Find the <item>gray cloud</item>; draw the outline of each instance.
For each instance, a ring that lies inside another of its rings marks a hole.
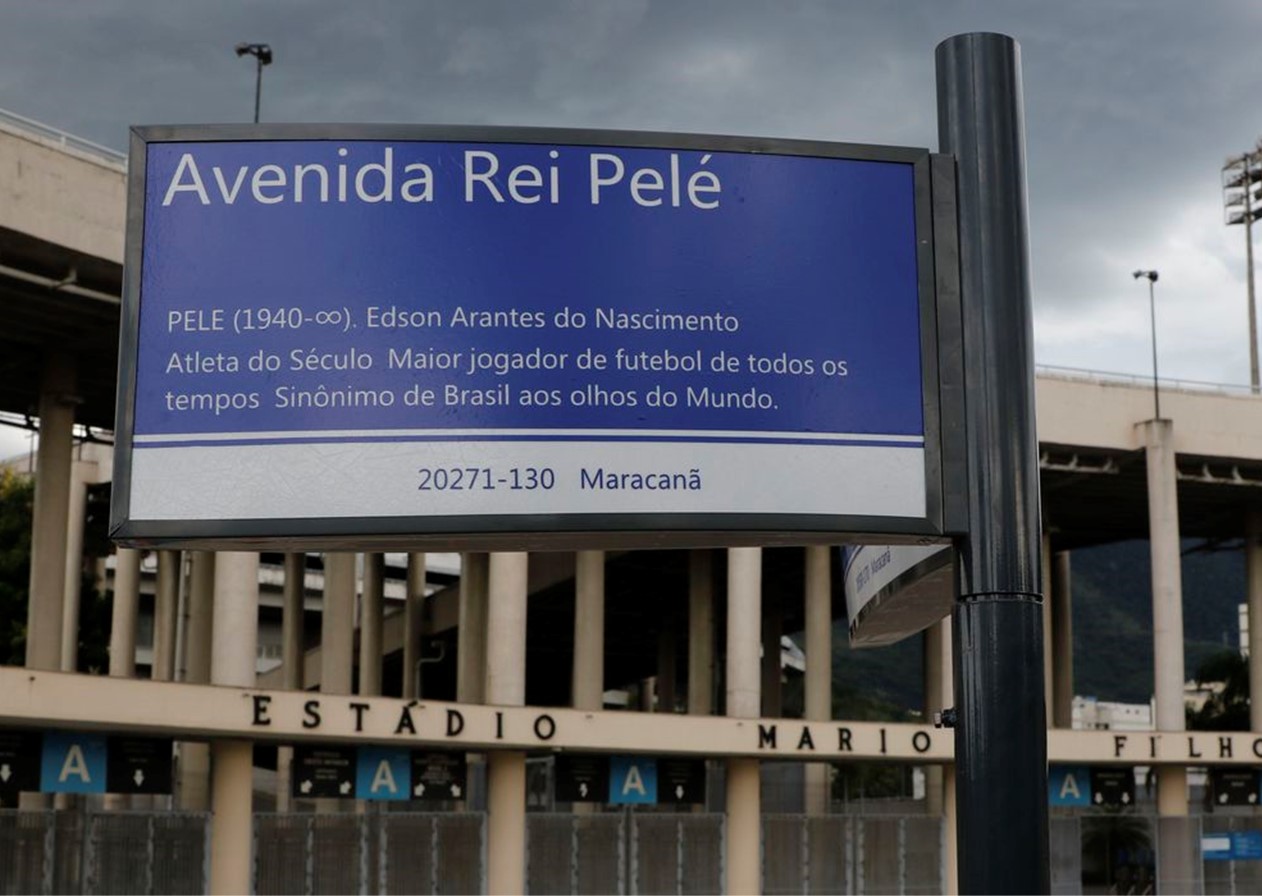
[[[1256,100],[1262,65],[1256,47],[1262,8],[1243,0],[1196,5],[1168,0],[909,2],[590,2],[267,2],[168,3],[111,1],[30,3],[0,0],[0,106],[120,149],[129,123],[245,121],[252,112],[254,69],[230,50],[240,40],[270,41],[277,61],[264,75],[263,116],[269,120],[479,123],[697,131],[936,146],[932,49],[940,39],[965,30],[997,30],[1015,35],[1023,44],[1036,311],[1050,333],[1079,324],[1083,339],[1039,338],[1040,361],[1144,370],[1147,331],[1119,332],[1101,349],[1099,313],[1126,315],[1136,299],[1128,270],[1142,265],[1163,268],[1163,300],[1172,304],[1243,298],[1243,236],[1223,231],[1218,208],[1219,170],[1226,155],[1251,147],[1262,131]],[[1243,378],[1242,318],[1222,324],[1218,344],[1172,334],[1171,371],[1187,376]]]

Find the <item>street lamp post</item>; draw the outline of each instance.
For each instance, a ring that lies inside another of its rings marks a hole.
[[[1153,372],[1154,419],[1160,419],[1157,348],[1155,316],[1155,305],[1154,286],[1159,276],[1157,270],[1137,270],[1132,274],[1135,279],[1147,279],[1149,284],[1150,311],[1152,344]]]
[[[1250,380],[1252,392],[1258,394],[1260,387],[1252,235],[1252,223],[1262,216],[1262,208],[1255,205],[1255,185],[1262,181],[1262,141],[1257,149],[1227,160],[1222,170],[1226,221],[1228,225],[1243,224],[1246,238],[1246,266],[1250,360]]]
[[[263,67],[272,63],[273,59],[273,53],[270,45],[263,43],[240,43],[235,47],[235,51],[238,56],[251,55],[255,57],[257,62],[255,103],[254,110],[254,123],[258,123],[260,119],[261,91],[261,80]]]

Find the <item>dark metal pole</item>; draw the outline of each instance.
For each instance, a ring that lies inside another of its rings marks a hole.
[[[1154,271],[1149,278],[1150,308],[1153,366],[1154,419],[1160,420],[1158,362],[1155,311],[1155,297],[1154,293],[1155,287],[1156,273]]]
[[[256,78],[256,91],[254,115],[254,123],[259,123],[260,119],[261,93],[261,80],[264,62],[261,54],[256,54],[257,69]]]
[[[1013,39],[999,34],[965,34],[946,39],[936,50],[940,148],[957,160],[969,509],[969,535],[960,542],[960,594],[953,617],[957,721],[955,745],[959,887],[962,893],[1045,893],[1050,891],[1049,865],[1038,459],[1035,429],[1031,299],[1029,281],[1024,144],[1019,48]]]
[[[1153,366],[1152,378],[1154,401],[1154,420],[1160,420],[1159,388],[1158,367],[1157,338],[1155,315],[1155,300],[1154,287],[1159,275],[1156,270],[1136,270],[1133,275],[1136,279],[1147,279],[1149,284],[1151,331]]]
[[[1250,374],[1251,392],[1258,393],[1260,389],[1256,301],[1255,297],[1253,245],[1251,232],[1254,212],[1253,207],[1253,192],[1252,169],[1255,157],[1254,153],[1246,153],[1244,159],[1244,221],[1246,237],[1246,248],[1248,323],[1250,346]]]

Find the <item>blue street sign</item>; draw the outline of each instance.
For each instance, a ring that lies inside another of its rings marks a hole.
[[[61,732],[47,732],[43,738],[40,790],[44,792],[61,793],[106,793],[107,773],[107,739],[105,735]]]
[[[127,471],[117,493],[128,520],[238,521],[249,519],[429,518],[484,516],[541,528],[573,514],[739,514],[747,520],[786,514],[924,521],[939,485],[932,475],[935,374],[921,357],[931,338],[932,267],[926,151],[695,138],[696,145],[608,145],[627,135],[523,134],[517,142],[464,140],[331,136],[314,129],[308,138],[277,140],[214,139],[211,131],[140,133],[132,168],[143,197],[129,243],[137,261],[127,299],[120,463]]]
[[[407,749],[364,746],[358,748],[355,798],[370,800],[407,800],[411,798],[411,752]]]
[[[614,756],[609,759],[609,802],[613,804],[655,804],[657,800],[657,764],[655,759],[641,756]]]
[[[1049,804],[1053,806],[1089,806],[1091,802],[1091,778],[1089,766],[1050,766],[1048,772],[1048,784]]]
[[[1262,860],[1262,830],[1250,830],[1246,831],[1232,831],[1232,844],[1236,859],[1243,860]]]
[[[1262,860],[1262,830],[1246,830],[1204,834],[1201,839],[1202,859],[1208,861],[1252,860]]]

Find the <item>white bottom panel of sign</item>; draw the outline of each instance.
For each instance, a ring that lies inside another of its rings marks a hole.
[[[734,442],[592,441],[342,441],[331,443],[137,445],[132,457],[130,515],[133,520],[186,520],[624,513],[809,514],[919,518],[927,512],[923,443],[843,444],[754,444]]]

